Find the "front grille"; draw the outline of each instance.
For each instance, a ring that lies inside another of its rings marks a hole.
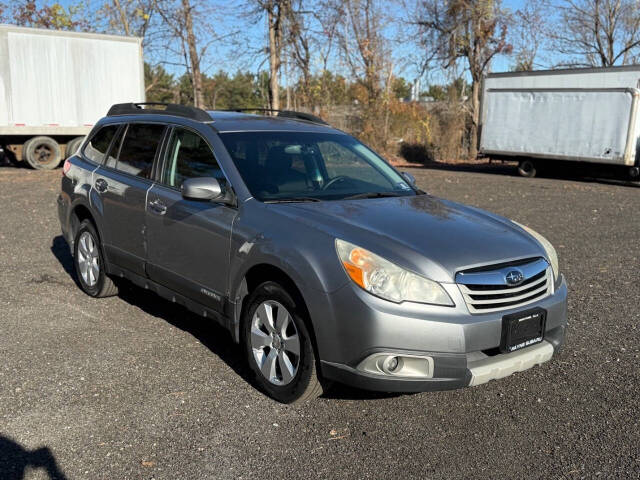
[[[470,312],[474,314],[488,313],[526,305],[543,298],[553,293],[553,277],[552,270],[548,263],[542,257],[524,262],[520,261],[512,264],[503,264],[497,265],[493,268],[487,267],[460,272],[456,276],[456,280]],[[513,272],[519,272],[523,277],[521,281],[515,285],[510,285],[507,281],[507,276]]]

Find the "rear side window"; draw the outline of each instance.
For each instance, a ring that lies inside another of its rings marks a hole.
[[[165,126],[154,124],[139,124],[129,124],[119,147],[119,153],[116,164],[116,169],[129,174],[145,178],[150,178],[154,159],[157,150],[161,142]]]
[[[90,140],[85,146],[82,153],[90,160],[96,163],[101,163],[108,148],[120,125],[107,125],[109,126],[102,127]]]
[[[224,182],[224,175],[208,144],[201,136],[191,131],[180,128],[175,128],[170,140],[167,156],[167,165],[162,176],[163,183],[172,187],[180,188],[183,181],[189,178],[202,177],[213,177]]]
[[[127,129],[125,127],[118,133],[115,139],[112,143],[112,145],[109,151],[105,162],[106,166],[115,169],[117,166],[117,161],[118,155],[120,151],[120,148],[122,144],[123,137]]]

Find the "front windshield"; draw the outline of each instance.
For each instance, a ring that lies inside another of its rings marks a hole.
[[[354,138],[343,134],[308,133],[271,131],[267,132],[241,132],[221,133],[220,136],[252,195],[262,201],[293,201],[334,200],[355,197],[398,195],[416,195],[414,191],[402,177],[382,159]]]

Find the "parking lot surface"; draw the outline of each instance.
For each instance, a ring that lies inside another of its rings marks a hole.
[[[0,169],[0,479],[41,479],[390,478],[639,478],[640,470],[640,187],[608,182],[517,178],[500,168],[477,172],[421,169],[412,171],[421,187],[436,195],[474,205],[510,217],[539,231],[555,245],[570,288],[568,344],[562,354],[547,364],[483,386],[446,392],[399,395],[369,393],[338,386],[322,398],[296,407],[277,404],[254,388],[239,351],[224,330],[134,286],[123,290],[119,296],[95,301],[74,284],[71,257],[59,229],[55,203],[61,171],[46,172],[7,167]]]

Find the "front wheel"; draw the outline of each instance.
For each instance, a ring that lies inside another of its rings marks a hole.
[[[105,273],[105,264],[100,245],[100,239],[92,223],[88,220],[84,220],[80,225],[75,235],[74,248],[74,265],[79,284],[84,292],[93,297],[104,297],[116,295],[118,290],[111,278]]]
[[[323,389],[318,377],[316,360],[310,335],[303,317],[301,306],[276,282],[265,282],[257,287],[249,296],[242,320],[242,333],[246,357],[258,383],[269,396],[282,403],[302,402],[322,395]]]

